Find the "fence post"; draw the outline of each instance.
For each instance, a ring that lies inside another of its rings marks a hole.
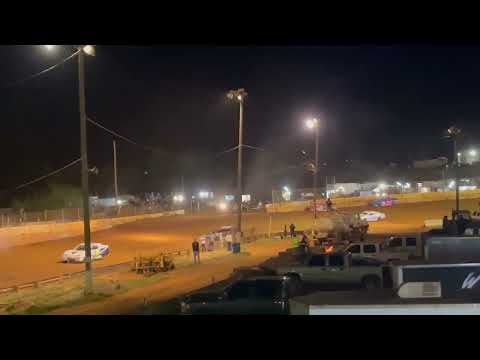
[[[10,219],[8,215],[7,216],[7,228],[9,225]]]
[[[47,221],[47,211],[45,208],[44,213],[44,221]]]
[[[62,218],[62,222],[65,222],[65,217],[64,210],[62,207],[61,212]]]
[[[77,208],[77,217],[79,221],[80,219],[80,208]]]
[[[270,213],[269,220],[269,225],[268,236],[269,240],[271,240],[271,236],[272,222],[272,216]]]

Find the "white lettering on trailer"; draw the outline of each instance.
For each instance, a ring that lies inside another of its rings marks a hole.
[[[471,273],[469,273],[465,279],[462,285],[462,289],[468,288],[466,289],[472,289],[475,284],[479,281],[480,281],[480,275],[478,275],[475,277],[473,272]]]

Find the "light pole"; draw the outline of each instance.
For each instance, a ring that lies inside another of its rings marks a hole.
[[[459,179],[458,169],[460,165],[460,155],[457,151],[457,141],[458,137],[461,132],[461,129],[452,126],[447,130],[450,138],[452,139],[453,143],[453,156],[455,167],[455,180],[456,202],[456,211],[458,214],[459,210]]]
[[[248,93],[242,88],[235,90],[231,90],[227,93],[227,97],[231,100],[237,101],[239,104],[239,132],[238,149],[237,172],[237,204],[238,208],[237,215],[237,232],[241,234],[242,210],[242,158],[243,136],[243,108],[244,100]]]
[[[85,295],[91,294],[93,290],[93,285],[91,261],[91,242],[90,219],[90,211],[89,194],[88,177],[89,171],[88,167],[87,146],[87,120],[85,98],[85,55],[95,56],[95,47],[92,45],[78,45],[74,47],[78,50],[78,68],[79,90],[79,102],[81,146],[81,172],[82,192],[83,212],[84,234],[85,256]],[[53,50],[54,45],[45,45],[48,50]]]
[[[319,122],[317,118],[316,118],[306,120],[306,125],[309,130],[314,130],[315,142],[315,166],[313,174],[313,183],[314,197],[313,201],[314,209],[314,218],[317,219],[317,181],[319,150]]]

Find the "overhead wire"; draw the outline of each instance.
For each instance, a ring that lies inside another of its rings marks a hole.
[[[149,150],[161,150],[150,146],[141,144],[126,137],[114,131],[109,129],[88,117],[87,116],[87,120],[91,123],[109,133],[119,138],[124,140],[131,144],[142,147]]]
[[[79,50],[78,50],[72,54],[58,63],[51,66],[37,73],[31,75],[25,78],[5,84],[1,87],[2,89],[7,88],[9,88],[22,83],[26,82],[42,75],[62,65],[74,57],[79,53]]]
[[[2,192],[8,191],[11,190],[17,190],[28,186],[41,181],[54,175],[78,163],[83,159],[79,158],[75,160],[62,167],[47,174],[17,186],[2,190]]]

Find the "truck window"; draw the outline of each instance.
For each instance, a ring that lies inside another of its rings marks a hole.
[[[365,244],[364,247],[364,253],[376,253],[376,246],[373,244]]]
[[[325,257],[322,255],[314,255],[310,260],[309,265],[312,266],[325,266]]]
[[[232,286],[228,292],[229,297],[232,301],[233,300],[248,298],[250,295],[250,284],[247,282],[238,282]]]
[[[263,298],[270,298],[268,299],[280,298],[282,294],[283,283],[280,281],[271,281],[257,280],[253,289],[253,293],[254,297]]]
[[[407,237],[406,240],[406,245],[407,247],[410,246],[416,247],[417,243],[416,242],[416,238],[411,237]]]
[[[352,254],[356,254],[360,253],[360,245],[356,244],[358,245],[353,245],[348,248],[348,251],[352,253]]]
[[[389,247],[401,247],[402,245],[402,238],[398,237],[394,237],[396,238],[392,238],[389,242]]]
[[[329,266],[344,266],[344,260],[343,256],[339,255],[332,255],[330,256],[329,257]]]

